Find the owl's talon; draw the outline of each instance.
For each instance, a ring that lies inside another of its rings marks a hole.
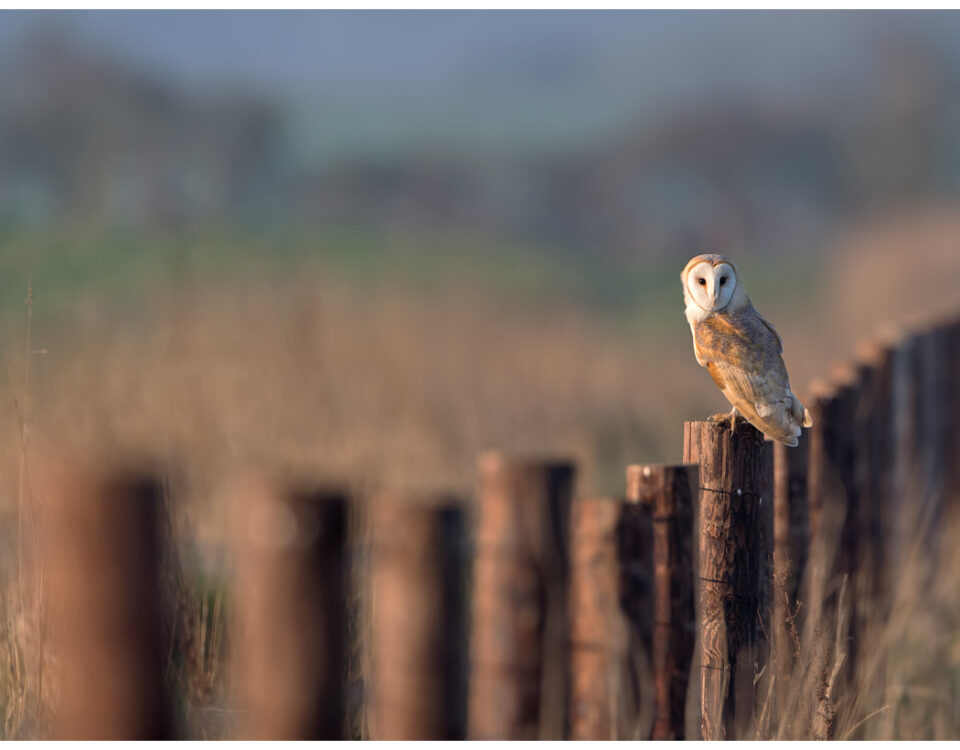
[[[717,424],[723,425],[729,421],[731,433],[736,431],[736,420],[739,415],[737,411],[733,410],[731,413],[723,413],[712,415],[709,419],[710,422]]]

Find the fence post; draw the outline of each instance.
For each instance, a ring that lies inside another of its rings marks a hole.
[[[373,498],[367,507],[371,544],[369,579],[370,634],[367,646],[370,672],[364,685],[368,736],[375,740],[458,740],[465,736],[466,686],[464,577],[464,515],[461,505],[451,498],[401,498],[384,495]]]
[[[799,438],[799,445],[793,448],[777,442],[773,447],[774,469],[774,500],[772,622],[771,632],[773,659],[779,692],[784,688],[796,662],[799,626],[800,584],[805,575],[809,541],[809,516],[807,499],[809,442],[809,432],[805,430]]]
[[[167,652],[162,632],[171,615],[163,598],[160,575],[163,548],[161,483],[149,474],[119,470],[48,466],[41,477],[40,492],[44,502],[41,537],[51,649],[60,668],[55,675],[59,694],[54,733],[57,738],[71,740],[170,740],[174,732],[170,701],[165,689],[164,673]]]
[[[945,448],[948,459],[946,480],[947,484],[946,494],[949,515],[954,518],[960,501],[960,442],[960,419],[960,316],[947,322],[945,336],[946,360],[947,406],[945,410],[945,417],[950,428],[947,432],[947,444]]]
[[[693,533],[694,500],[699,486],[699,467],[695,465],[632,465],[627,468],[627,499],[650,507],[653,525],[653,631],[651,653],[654,687],[654,721],[651,739],[656,740],[684,739],[686,702],[695,640]]]
[[[649,511],[641,506],[610,498],[580,498],[573,502],[571,524],[570,639],[571,643],[570,738],[576,740],[646,739],[649,735],[649,721],[642,710],[649,697],[646,663],[651,629],[652,525]]]
[[[237,495],[235,553],[238,566],[235,653],[241,704],[245,712],[243,733],[246,738],[275,740],[342,739],[346,722],[345,695],[347,603],[347,495],[340,489],[289,485],[255,480],[247,483]]]
[[[761,433],[741,419],[734,432],[727,423],[687,422],[684,427],[684,462],[699,463],[699,617],[701,684],[701,738],[710,740],[731,737],[745,730],[753,709],[755,679],[762,650],[761,603],[770,540],[766,536],[764,515],[771,512],[772,498],[763,498],[770,450]]]
[[[892,512],[898,520],[891,536],[891,562],[898,567],[904,562],[910,540],[916,536],[916,503],[911,501],[918,493],[920,488],[917,475],[919,464],[918,446],[920,439],[918,377],[918,342],[914,335],[906,335],[901,338],[893,354],[891,365],[892,411],[894,457],[892,472]]]
[[[804,697],[814,701],[815,722],[810,729],[814,739],[832,739],[837,687],[830,679],[832,666],[841,655],[834,652],[831,663],[830,654],[838,635],[844,652],[844,667],[853,663],[846,655],[850,624],[850,592],[841,603],[839,596],[850,557],[843,545],[845,535],[853,527],[848,527],[852,475],[850,389],[817,381],[811,388],[812,396],[810,408],[815,423],[809,433],[808,494],[810,529],[810,545],[803,594],[809,604],[803,627],[804,639],[812,650],[810,673],[816,676],[814,695]],[[844,612],[839,611],[839,604],[844,604]],[[837,635],[837,627],[842,624],[842,630]],[[842,622],[835,621],[842,615]]]
[[[859,572],[861,579],[861,628],[886,621],[889,606],[890,568],[888,558],[888,533],[893,521],[890,517],[891,469],[893,465],[891,368],[893,355],[889,347],[873,341],[858,346],[858,370],[862,393],[860,407],[856,416],[856,438],[858,442],[859,532],[862,542]]]
[[[565,733],[568,673],[567,608],[569,525],[574,469],[571,463],[512,459],[496,453],[486,453],[478,461],[480,484],[473,583],[470,687],[467,736],[472,739],[562,739]]]
[[[814,423],[807,433],[808,451],[807,485],[808,529],[809,539],[805,578],[800,581],[800,595],[807,605],[803,620],[803,631],[812,633],[822,614],[822,607],[825,594],[828,547],[825,538],[824,505],[828,495],[828,469],[825,449],[829,427],[832,390],[824,381],[816,381],[810,386],[808,407]]]
[[[945,448],[947,459],[946,485],[945,496],[950,520],[955,519],[960,499],[960,433],[960,370],[960,317],[951,320],[946,324],[945,337],[945,359],[947,394],[947,404],[945,410],[945,418],[950,427],[947,431],[947,442]]]
[[[921,501],[921,527],[928,542],[933,543],[942,518],[947,458],[945,454],[948,428],[948,385],[946,381],[946,331],[942,325],[936,324],[917,336],[919,364],[917,403],[919,421],[918,442]]]
[[[860,436],[863,425],[860,416],[863,399],[862,385],[855,370],[849,365],[834,367],[834,381],[836,388],[834,411],[837,428],[834,432],[831,457],[837,471],[842,495],[844,513],[840,528],[836,565],[833,571],[837,591],[845,578],[847,583],[846,590],[844,621],[846,625],[846,654],[840,675],[849,685],[856,674],[863,593],[863,583],[860,564],[864,549],[864,541],[860,534],[862,509],[861,492],[862,488],[861,467],[865,466],[862,450],[864,446]],[[828,599],[834,601],[832,594]]]

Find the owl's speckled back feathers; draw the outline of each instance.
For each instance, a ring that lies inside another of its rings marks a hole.
[[[779,337],[769,324],[751,307],[729,315],[715,315],[693,325],[694,345],[698,360],[704,361],[709,372],[718,386],[731,403],[749,422],[772,438],[788,444],[796,445],[800,425],[804,425],[808,417],[803,406],[790,390],[789,379],[781,354],[782,349]]]

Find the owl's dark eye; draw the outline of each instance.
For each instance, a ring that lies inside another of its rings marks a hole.
[[[705,279],[701,277],[702,278],[698,278],[698,283],[702,286],[704,286],[706,282],[705,283]]]
[[[722,276],[720,279],[720,286],[722,286],[726,283],[727,279],[727,277],[726,276]]]

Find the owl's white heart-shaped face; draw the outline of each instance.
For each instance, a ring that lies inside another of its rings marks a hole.
[[[698,307],[707,312],[718,312],[723,310],[729,305],[737,286],[737,278],[733,267],[728,263],[720,263],[715,265],[708,261],[702,261],[689,269],[686,281],[687,290],[691,298]]]

